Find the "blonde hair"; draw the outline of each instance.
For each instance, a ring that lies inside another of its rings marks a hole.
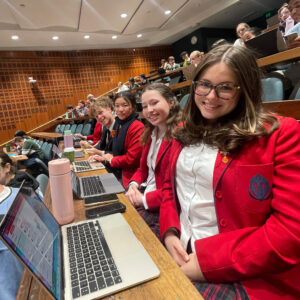
[[[93,104],[90,109],[90,113],[89,111],[90,116],[94,117],[95,114],[99,108],[110,108],[113,112],[113,104],[111,98],[107,96],[103,96],[99,98],[93,103]]]

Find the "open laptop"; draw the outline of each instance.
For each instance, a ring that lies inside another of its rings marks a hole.
[[[62,158],[63,154],[59,148],[54,144],[53,143],[52,152],[60,158]],[[77,158],[82,158],[84,157],[84,153],[80,150],[76,150],[78,151],[74,151],[74,157]]]
[[[83,160],[81,161],[76,161],[72,163],[73,167],[75,172],[84,172],[96,170],[101,169],[105,169],[105,167],[101,162],[97,161],[93,161],[91,162],[87,160]]]
[[[281,33],[279,32],[278,28],[276,28],[261,34],[252,39],[249,40],[245,42],[245,45],[249,48],[257,52],[259,56],[259,57],[263,57],[271,55],[279,52],[280,51],[286,50],[286,47],[287,48]]]
[[[52,214],[31,188],[21,187],[6,215],[3,219],[0,226],[0,237],[7,246],[21,261],[25,266],[40,282],[55,299],[60,300],[76,299],[81,300],[93,299],[105,296],[149,280],[158,277],[160,272],[121,214],[119,213],[92,220],[84,221],[63,226],[59,225]]]
[[[74,193],[77,197],[81,199],[89,197],[100,196],[110,194],[115,194],[124,192],[125,190],[121,183],[117,179],[113,173],[108,173],[100,175],[81,177],[77,177],[75,173],[71,170],[72,184],[72,188]]]

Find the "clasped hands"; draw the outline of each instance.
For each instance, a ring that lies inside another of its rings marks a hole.
[[[195,253],[187,254],[180,241],[180,240],[173,231],[167,231],[164,240],[167,250],[184,273],[190,280],[195,281],[206,282],[198,262],[197,256]]]
[[[129,199],[131,203],[134,207],[138,207],[143,206],[143,194],[139,191],[137,186],[135,186],[137,185],[133,183],[129,185],[129,188],[125,195],[126,195],[128,199]]]

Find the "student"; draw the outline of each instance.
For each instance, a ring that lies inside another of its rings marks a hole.
[[[119,93],[123,91],[129,90],[128,86],[127,86],[121,82],[118,83],[118,88],[117,93]]]
[[[166,69],[167,72],[172,71],[178,68],[180,68],[180,65],[176,63],[175,64],[175,60],[174,56],[170,56],[168,59],[168,63]]]
[[[298,299],[300,294],[299,280],[300,276],[300,188],[300,126],[296,120],[272,115],[263,111],[261,98],[262,92],[259,69],[255,57],[248,48],[223,45],[214,49],[205,56],[196,70],[191,95],[184,114],[185,125],[177,130],[170,151],[170,165],[165,177],[160,215],[160,227],[161,235],[169,252],[185,274],[192,280],[197,282],[196,286],[205,298],[216,299],[216,293],[229,296],[225,299]]]
[[[92,155],[96,154],[101,155],[105,154],[105,152],[112,152],[112,136],[116,129],[117,124],[116,124],[114,115],[113,114],[113,104],[111,99],[107,96],[103,96],[96,101],[93,106],[91,110],[91,114],[97,119],[98,123],[102,125],[102,132],[101,137],[98,143],[91,148],[87,150],[88,154]]]
[[[242,37],[244,33],[247,29],[250,29],[250,26],[246,23],[242,23],[238,24],[236,28],[236,32],[238,37],[234,43],[234,46],[244,46],[244,42],[242,38]]]
[[[243,42],[244,41],[245,46],[246,46],[245,42],[246,42],[252,39],[261,34],[261,30],[258,28],[254,28],[256,27],[252,28],[246,29],[244,33],[241,38],[242,38]]]
[[[189,58],[188,53],[187,51],[183,51],[182,53],[181,51],[180,57],[182,58],[183,62],[183,67],[187,67],[191,62],[190,61],[190,56]]]
[[[278,11],[278,18],[280,23],[279,24],[279,29],[282,33],[284,35],[288,30],[294,26],[294,21],[289,10],[288,5],[287,3],[284,3]]]
[[[32,139],[27,136],[16,136],[14,140],[15,143],[17,147],[18,154],[26,155],[29,159],[22,161],[22,163],[32,174],[32,175],[36,176],[43,173],[48,176],[48,172],[46,164],[47,163],[44,159],[44,154],[42,150],[38,144]]]
[[[197,66],[200,62],[204,55],[204,52],[200,52],[199,50],[197,50],[193,51],[190,55],[191,64],[193,64],[196,68]]]
[[[74,114],[77,114],[79,118],[80,117],[87,116],[88,114],[88,108],[87,108],[84,100],[81,100],[78,102],[78,106],[76,107],[76,111],[73,110]]]
[[[128,191],[126,195],[134,206],[140,209],[139,211],[153,231],[159,236],[159,227],[158,225],[160,204],[162,199],[162,187],[165,174],[169,161],[169,151],[174,130],[180,121],[181,116],[179,103],[174,98],[175,96],[170,88],[161,83],[155,83],[146,87],[141,98],[144,116],[147,121],[145,129],[142,138],[143,151],[139,168],[130,180]],[[143,193],[139,189],[146,187]],[[145,182],[146,186],[140,186]]]
[[[139,166],[140,159],[142,150],[142,146],[140,140],[144,127],[143,123],[138,120],[138,113],[135,112],[136,108],[136,102],[135,95],[129,91],[125,91],[117,94],[114,100],[114,106],[117,117],[116,118],[117,125],[116,130],[112,133],[113,137],[112,146],[112,153],[108,153],[101,156],[96,154],[90,158],[93,159],[105,162],[116,171],[116,175],[118,169],[121,171],[123,184],[126,189],[130,179]]]
[[[289,43],[289,48],[293,48],[298,47],[300,46],[300,0],[290,0],[288,4],[288,7],[291,13],[291,17],[292,17],[295,23],[295,25],[285,34],[297,33],[298,35],[293,41]]]

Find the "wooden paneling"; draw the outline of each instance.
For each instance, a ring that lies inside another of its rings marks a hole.
[[[129,77],[144,73],[148,74],[151,70],[159,67],[161,58],[166,58],[172,54],[172,48],[168,46],[158,47],[127,49],[115,49],[76,51],[0,51],[0,144],[12,139],[14,132],[18,129],[28,131],[64,113],[67,104],[77,105],[79,100],[86,100],[87,94],[91,93],[98,96],[117,86],[118,81],[127,81]],[[28,76],[38,80],[35,84],[29,84]]]

